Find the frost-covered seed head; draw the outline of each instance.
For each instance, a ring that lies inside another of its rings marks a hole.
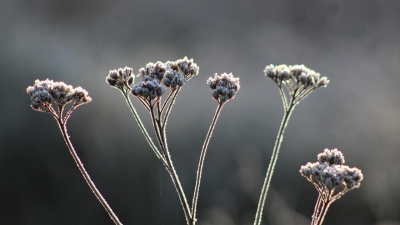
[[[163,79],[165,71],[166,71],[166,65],[163,63],[159,61],[155,63],[148,63],[145,68],[143,68],[139,69],[139,75],[138,73],[137,77],[141,78],[146,81],[148,80],[157,79],[160,81]]]
[[[158,79],[149,79],[146,81],[144,80],[137,84],[132,87],[131,91],[132,95],[139,97],[142,97],[149,101],[153,100],[162,96],[162,95],[165,91],[165,87],[159,83]]]
[[[330,149],[325,149],[323,153],[318,154],[317,158],[319,162],[324,163],[322,162],[326,162],[330,165],[334,164],[339,165],[346,163],[342,152],[336,149],[328,150]]]
[[[68,103],[72,100],[75,95],[75,91],[73,87],[71,85],[67,85],[63,82],[53,82],[52,87],[51,85],[50,93],[52,96],[56,104],[60,106],[64,105]]]
[[[50,107],[53,99],[55,104],[62,108],[67,104],[72,101],[75,105],[79,105],[87,103],[91,101],[91,97],[89,97],[88,92],[80,87],[74,88],[70,85],[68,85],[63,82],[56,82],[47,79],[43,81],[36,80],[34,86],[29,86],[27,89],[28,96],[29,94],[31,98],[31,107],[35,110],[43,112],[48,112]]]
[[[292,65],[288,66],[284,64],[275,66],[273,64],[267,65],[264,71],[265,75],[273,80],[279,84],[283,83],[286,85],[290,85],[294,89],[302,86],[311,88],[324,87],[329,84],[329,80],[325,77],[320,78],[320,74],[308,68],[303,65]],[[290,80],[293,82],[284,82]]]
[[[330,150],[325,148],[324,152],[318,155],[318,162],[312,163],[308,163],[300,168],[300,174],[308,179],[317,187],[325,186],[328,190],[332,190],[337,187],[341,185],[350,190],[354,188],[358,188],[363,180],[363,175],[361,171],[357,168],[350,168],[346,165],[342,165],[344,162],[344,158],[342,153],[336,149]]]
[[[234,98],[237,92],[240,88],[240,85],[239,78],[234,77],[231,72],[230,74],[223,73],[222,75],[215,74],[214,78],[210,77],[207,81],[207,83],[212,90],[212,94],[213,98],[217,100],[219,103],[223,103],[229,100]]]
[[[87,91],[81,87],[79,86],[77,87],[76,87],[74,91],[73,100],[78,104],[84,104],[90,102],[92,100],[90,96],[89,96]]]
[[[117,70],[110,70],[108,75],[106,79],[106,81],[109,85],[119,89],[122,90],[128,89],[133,82],[134,80],[133,69],[129,67],[124,67],[126,68],[120,68]]]
[[[190,80],[193,76],[198,75],[199,69],[199,68],[196,63],[193,62],[193,58],[189,60],[186,56],[182,59],[179,59],[174,62],[170,62],[166,63],[171,65],[169,66],[176,71],[178,67],[180,72],[181,71],[183,76],[186,80]]]
[[[361,182],[363,179],[363,175],[361,171],[357,168],[352,168],[346,167],[344,170],[343,174],[344,176],[344,180],[345,184],[348,189],[358,188],[360,186]]]
[[[47,79],[43,81],[35,80],[35,84],[33,86],[29,86],[26,90],[31,99],[31,108],[37,111],[47,111],[45,105],[50,105],[53,98],[50,93],[50,90],[53,83],[53,81]]]
[[[176,70],[171,69],[167,69],[167,70],[165,73],[163,80],[163,84],[167,87],[168,87],[172,90],[182,86],[186,83],[186,80],[182,74]]]

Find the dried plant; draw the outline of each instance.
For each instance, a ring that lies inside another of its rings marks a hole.
[[[201,151],[192,203],[190,208],[177,173],[174,167],[167,140],[166,127],[170,113],[178,94],[185,83],[198,74],[199,68],[196,63],[186,57],[175,61],[148,63],[145,67],[140,69],[137,77],[142,80],[133,85],[134,77],[131,68],[126,67],[123,69],[111,70],[106,79],[107,83],[121,91],[147,141],[155,154],[165,167],[167,171],[170,175],[180,200],[185,216],[188,225],[194,225],[197,220],[196,215],[199,192],[204,161],[209,142],[222,108],[225,103],[234,98],[240,87],[239,82],[239,78],[235,78],[232,74],[216,74],[214,78],[209,78],[207,83],[212,90],[212,96],[219,103],[207,134]],[[143,124],[135,108],[130,99],[129,93],[136,97],[149,113],[152,121],[153,127],[159,147],[155,145]],[[169,91],[164,101],[163,98],[168,89]]]
[[[80,87],[73,88],[73,87],[62,82],[56,82],[47,79],[43,81],[36,80],[34,86],[30,86],[26,89],[31,99],[31,108],[40,112],[47,112],[51,114],[57,122],[60,130],[68,148],[73,158],[85,180],[96,197],[103,206],[115,224],[122,225],[120,221],[97,188],[84,167],[73,146],[68,134],[66,124],[72,113],[76,108],[91,101],[91,97],[89,97],[88,92]],[[70,103],[72,103],[71,108],[66,112],[65,106]],[[52,106],[54,105],[56,109]]]
[[[261,192],[257,209],[254,225],[260,225],[262,220],[263,209],[272,177],[277,160],[284,134],[285,129],[292,113],[296,105],[316,89],[320,87],[326,87],[329,81],[326,77],[320,77],[320,74],[302,65],[292,65],[294,66],[280,65],[276,66],[272,65],[267,65],[264,71],[265,75],[273,80],[277,85],[283,102],[284,114],[278,133],[269,165]],[[286,87],[286,90],[289,97],[286,96],[285,91],[283,87]]]
[[[211,97],[218,102],[215,113],[201,149],[192,201],[190,206],[176,170],[169,150],[166,131],[168,119],[179,92],[188,81],[199,73],[199,68],[193,59],[184,58],[174,61],[149,63],[135,75],[132,68],[127,67],[109,71],[106,81],[109,85],[121,91],[132,113],[152,151],[165,167],[171,178],[178,195],[188,225],[195,225],[197,221],[196,217],[200,186],[205,157],[212,134],[223,107],[229,101],[235,97],[240,87],[239,78],[234,77],[231,73],[216,74],[208,79],[207,84],[211,89]],[[320,77],[320,74],[302,65],[281,65],[277,66],[269,65],[264,70],[265,75],[274,81],[278,88],[283,103],[284,115],[278,133],[262,189],[255,218],[254,225],[261,225],[263,209],[281,145],[285,129],[296,105],[317,88],[328,86],[329,80],[325,77]],[[85,180],[114,223],[118,225],[122,224],[111,208],[96,187],[80,160],[70,140],[67,130],[66,124],[72,113],[76,108],[91,101],[87,91],[79,87],[75,88],[62,82],[55,82],[49,79],[42,81],[36,80],[34,86],[27,87],[27,92],[31,99],[31,107],[37,111],[50,113],[55,119],[70,152]],[[336,149],[331,150],[325,149],[323,153],[319,154],[317,163],[308,163],[300,168],[300,173],[317,188],[319,195],[312,218],[312,225],[321,225],[331,204],[350,190],[359,187],[363,177],[361,170],[343,165],[345,161],[342,153]],[[135,108],[130,97],[135,98],[149,112],[158,146],[154,143]],[[135,77],[141,80],[135,83]],[[67,109],[66,107],[69,103],[73,104]]]
[[[326,214],[331,204],[349,191],[359,187],[363,178],[362,172],[357,168],[351,168],[345,165],[343,165],[345,161],[343,154],[336,149],[328,150],[330,149],[326,149],[317,156],[318,161],[314,163],[308,163],[300,168],[300,174],[313,184],[317,190],[319,195],[312,217],[311,225],[321,225],[323,222]]]

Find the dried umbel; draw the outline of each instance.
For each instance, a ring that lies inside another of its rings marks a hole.
[[[289,92],[292,97],[293,95],[293,101],[296,103],[303,99],[315,89],[321,87],[325,87],[329,84],[329,80],[325,77],[321,77],[320,74],[308,68],[303,65],[292,65],[288,66],[284,64],[275,66],[271,64],[266,67],[264,71],[265,75],[273,80],[281,90],[282,84],[286,87]]]
[[[31,99],[31,105],[32,109],[42,112],[55,112],[52,106],[53,101],[61,110],[66,104],[73,102],[73,109],[80,105],[90,102],[92,100],[89,96],[87,91],[80,87],[74,88],[70,85],[68,85],[63,82],[56,82],[47,79],[42,81],[38,80],[35,80],[35,84],[33,86],[29,86],[26,91],[29,95]]]
[[[216,74],[215,74],[214,78],[210,77],[207,81],[207,83],[212,90],[212,94],[213,98],[219,102],[221,105],[229,100],[234,98],[237,92],[240,88],[240,84],[239,80],[240,79],[235,77],[231,74],[224,73],[220,75]]]
[[[186,80],[190,80],[193,76],[198,75],[199,69],[198,65],[192,61],[194,60],[192,59],[189,60],[186,56],[182,59],[179,59],[173,62],[169,61],[168,63],[167,61],[168,68],[176,71],[180,73]]]
[[[318,161],[314,163],[308,163],[300,168],[300,174],[313,184],[318,191],[319,195],[315,210],[312,219],[312,225],[320,225],[323,221],[328,209],[331,204],[342,196],[347,192],[356,188],[360,187],[361,182],[363,179],[363,175],[360,169],[356,168],[351,168],[342,164],[345,162],[343,154],[336,149],[328,150],[330,149],[325,149],[323,153],[318,154]]]
[[[322,163],[326,162],[330,165],[334,164],[339,165],[346,163],[342,152],[336,149],[331,149],[333,150],[327,149],[325,149],[323,153],[318,154],[317,158],[320,163]]]
[[[182,59],[179,59],[175,61],[168,61],[166,64],[167,69],[165,74],[164,76],[163,83],[164,85],[172,90],[182,86],[195,75],[198,75],[199,69],[199,68],[196,63],[193,62],[193,58],[189,60],[186,56]]]
[[[163,79],[165,71],[165,65],[161,62],[157,62],[155,63],[148,63],[145,68],[141,68],[137,77],[141,78],[142,81],[134,85],[131,90],[131,94],[141,99],[149,105],[151,105],[152,100],[158,101],[160,97],[164,94],[165,88],[161,81]]]
[[[106,78],[106,82],[112,86],[122,91],[126,90],[130,90],[130,86],[134,81],[134,76],[132,72],[133,71],[132,68],[126,67],[124,68],[120,68],[117,70],[110,70],[108,75]]]

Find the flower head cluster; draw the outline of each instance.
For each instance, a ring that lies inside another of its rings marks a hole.
[[[271,64],[266,67],[264,71],[265,75],[270,78],[281,88],[283,84],[294,98],[294,102],[298,102],[305,97],[315,89],[319,87],[326,87],[330,81],[325,77],[320,77],[320,74],[308,68],[303,65],[294,65],[288,66],[284,64],[282,65],[275,66]]]
[[[344,185],[346,191],[342,191],[343,193],[349,190],[359,187],[363,179],[363,175],[361,171],[357,168],[351,168],[345,165],[341,165],[344,163],[344,158],[342,153],[336,149],[330,150],[325,148],[324,152],[318,155],[318,162],[310,163],[310,162],[303,166],[301,166],[300,172],[302,176],[306,178],[320,191],[332,191],[339,186]]]
[[[163,79],[163,84],[167,87],[173,90],[179,87],[183,86],[186,82],[187,81],[182,74],[182,73],[177,70],[172,69],[168,69],[165,74],[165,75]]]
[[[240,88],[240,85],[239,78],[234,77],[231,72],[230,74],[223,73],[222,75],[215,74],[214,78],[210,77],[207,81],[207,83],[210,87],[212,90],[212,95],[215,100],[222,104],[229,100],[234,98],[237,92]]]
[[[193,62],[193,58],[189,60],[186,56],[182,59],[179,59],[173,62],[167,62],[168,66],[169,64],[169,69],[175,70],[176,71],[180,73],[186,80],[190,80],[193,76],[198,75],[199,71],[199,68],[196,63]]]
[[[317,158],[320,163],[322,163],[326,162],[330,165],[334,164],[339,165],[341,165],[345,163],[345,160],[342,152],[336,149],[331,149],[333,150],[327,149],[325,149],[324,152],[321,153],[317,155]]]
[[[135,97],[144,98],[148,103],[152,100],[158,100],[165,91],[166,87],[173,90],[184,85],[189,79],[198,74],[199,68],[196,63],[193,62],[193,58],[189,60],[186,56],[182,59],[179,59],[173,62],[169,61],[166,63],[159,62],[153,63],[148,63],[145,67],[140,69],[137,77],[142,78],[142,81],[132,87],[131,92]]]
[[[282,65],[275,66],[271,64],[266,67],[264,71],[265,75],[273,80],[278,83],[283,83],[286,85],[301,86],[313,88],[321,87],[325,87],[330,81],[325,77],[320,78],[320,74],[308,68],[303,65],[292,65],[288,66],[284,64]]]
[[[89,96],[87,91],[80,87],[73,88],[71,85],[68,85],[63,82],[55,82],[47,79],[43,81],[36,80],[34,86],[28,86],[27,91],[31,99],[31,106],[34,110],[44,112],[49,112],[51,107],[52,101],[56,104],[61,108],[67,104],[73,102],[75,106],[81,105],[89,102],[92,100]]]
[[[121,90],[122,91],[127,89],[129,90],[130,89],[130,85],[134,82],[134,76],[132,72],[133,71],[132,68],[126,67],[124,69],[120,68],[117,70],[110,70],[108,75],[106,79],[106,82],[112,86]]]
[[[193,62],[193,58],[189,60],[186,56],[182,59],[179,59],[173,62],[169,61],[166,63],[167,69],[167,70],[164,76],[163,83],[166,87],[168,87],[173,90],[177,88],[178,87],[180,87],[193,77],[193,76],[198,75],[199,69],[199,68],[196,63]]]
[[[165,64],[159,61],[155,63],[151,63],[151,62],[146,65],[146,67],[139,69],[139,74],[136,76],[143,79],[144,81],[156,79],[159,81],[160,81],[163,79],[166,68]]]
[[[165,65],[159,61],[155,63],[148,63],[145,68],[141,68],[137,76],[143,80],[132,87],[131,92],[134,96],[144,99],[149,102],[155,99],[159,99],[165,91],[165,87],[159,82],[163,79],[165,72]]]

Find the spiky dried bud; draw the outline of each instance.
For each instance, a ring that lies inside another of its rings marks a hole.
[[[128,90],[130,89],[130,85],[132,84],[134,80],[133,69],[129,67],[124,67],[126,68],[120,68],[117,70],[110,70],[108,76],[106,77],[106,81],[109,85],[121,90],[121,91]]]
[[[213,98],[219,102],[221,104],[226,102],[229,100],[234,98],[237,92],[240,88],[240,84],[239,80],[240,79],[235,77],[231,74],[224,73],[220,75],[216,74],[215,74],[214,78],[210,77],[207,81],[207,83],[212,90],[212,94]]]

